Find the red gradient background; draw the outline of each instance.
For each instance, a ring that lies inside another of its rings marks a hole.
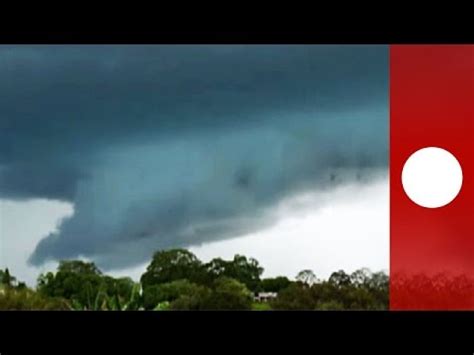
[[[390,50],[390,257],[390,308],[395,310],[412,309],[474,309],[474,290],[468,279],[474,277],[474,65],[474,45],[391,45]],[[434,146],[444,148],[456,156],[463,169],[463,185],[459,194],[449,205],[440,208],[430,209],[416,205],[406,195],[401,184],[401,174],[404,163],[413,152],[428,146]]]

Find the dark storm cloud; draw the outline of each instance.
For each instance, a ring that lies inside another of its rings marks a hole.
[[[200,243],[215,239],[236,236],[272,222],[265,210],[280,199],[299,190],[328,187],[333,183],[350,179],[357,180],[371,170],[386,167],[388,128],[388,48],[383,46],[5,46],[0,46],[0,197],[19,199],[38,197],[71,201],[75,207],[75,215],[61,224],[59,232],[46,237],[38,245],[30,260],[37,264],[49,259],[91,256],[105,267],[120,267],[143,261],[156,248]]]

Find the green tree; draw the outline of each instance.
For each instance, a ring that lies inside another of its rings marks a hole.
[[[0,309],[3,310],[64,310],[68,309],[67,302],[61,299],[47,297],[26,287],[21,289],[8,287],[0,291]]]
[[[205,287],[191,282],[185,279],[177,280],[167,283],[149,286],[143,290],[143,300],[144,308],[149,310],[154,309],[159,303],[168,302],[173,306],[172,302],[182,297],[193,297],[204,292]]]
[[[316,276],[312,270],[307,269],[305,270],[300,271],[296,277],[296,280],[302,283],[303,284],[310,286],[318,281]]]
[[[208,276],[208,280],[213,281],[221,277],[226,277],[235,279],[244,284],[249,290],[255,291],[260,288],[260,277],[264,270],[259,264],[257,260],[253,258],[248,258],[241,255],[235,255],[233,260],[227,261],[220,258],[215,258],[203,266]]]
[[[13,287],[15,282],[16,282],[16,278],[14,276],[10,275],[9,269],[7,268],[6,267],[5,271],[1,271],[0,278],[1,276],[0,283],[1,283],[7,287]]]
[[[338,270],[340,271],[334,272],[329,276],[328,282],[338,287],[347,286],[351,284],[351,277],[342,270]]]
[[[192,253],[184,249],[173,249],[171,250],[159,251],[155,253],[151,262],[148,266],[146,272],[141,277],[141,282],[144,290],[149,286],[161,284],[183,279],[193,280],[197,278],[202,271],[202,264],[198,258]]]
[[[0,309],[68,309],[91,310],[166,310],[170,309],[189,310],[218,310],[275,309],[298,310],[367,309],[388,309],[389,276],[383,272],[372,273],[367,269],[356,270],[350,275],[341,270],[332,273],[327,281],[319,281],[311,270],[303,270],[296,276],[296,283],[285,277],[260,279],[263,269],[255,259],[236,254],[232,260],[216,258],[205,264],[201,263],[195,255],[184,249],[174,249],[155,253],[151,262],[141,279],[142,284],[136,283],[128,277],[116,278],[103,274],[95,264],[77,260],[61,261],[56,271],[39,275],[36,291],[29,289],[25,283],[17,282],[8,269],[0,270]],[[448,278],[442,275],[434,278],[428,278],[424,275],[415,275],[409,280],[403,277],[393,281],[393,286],[411,293],[414,286],[426,289],[437,298],[443,297],[441,289],[452,288],[462,291],[473,285],[468,278]],[[277,298],[268,303],[254,302],[252,291],[277,292]]]
[[[38,292],[48,297],[64,298],[69,301],[72,307],[83,309],[96,309],[107,308],[106,303],[110,304],[109,299],[114,301],[117,305],[127,300],[132,296],[132,292],[135,284],[130,278],[122,278],[116,279],[103,274],[93,263],[75,260],[69,261],[61,261],[57,269],[56,273],[49,272],[46,274],[41,274],[38,279],[37,287]]]
[[[287,277],[279,276],[280,277],[262,279],[261,284],[261,289],[266,292],[275,292],[277,293],[286,288],[291,284],[291,282]]]
[[[93,262],[86,262],[79,260],[68,260],[60,262],[57,271],[60,272],[67,273],[71,273],[85,275],[102,275],[102,273]]]
[[[215,280],[214,285],[214,289],[210,296],[205,299],[201,309],[218,310],[250,310],[252,306],[252,294],[245,285],[237,280],[224,276]]]
[[[93,263],[73,260],[74,261],[61,261],[55,274],[51,272],[45,274],[41,274],[38,280],[37,287],[38,291],[47,296],[64,298],[70,300],[75,300],[84,305],[92,306],[100,289],[103,280],[102,274]]]
[[[317,300],[313,296],[309,287],[301,282],[296,282],[298,283],[293,283],[288,287],[282,290],[278,295],[276,299],[270,302],[272,308],[278,310],[312,310],[316,308]]]
[[[208,287],[196,285],[192,291],[181,295],[175,300],[170,304],[170,309],[177,310],[201,310],[206,309],[206,305],[208,305],[210,301],[209,300],[213,292]]]
[[[376,309],[387,309],[389,304],[389,277],[386,273],[382,272],[377,272],[372,274],[370,279],[368,281],[366,286],[373,296],[375,300],[376,304]]]
[[[372,277],[372,274],[369,269],[365,268],[363,268],[353,272],[350,276],[351,283],[354,285],[358,287],[363,287],[367,285]]]
[[[372,289],[378,290],[382,290],[383,291],[388,289],[389,282],[389,278],[387,274],[383,272],[377,272],[372,274],[370,278],[368,279],[367,286]]]
[[[127,277],[115,278],[108,276],[104,275],[102,278],[102,288],[107,295],[116,295],[121,299],[128,299],[131,297],[132,293],[135,283],[131,278]]]

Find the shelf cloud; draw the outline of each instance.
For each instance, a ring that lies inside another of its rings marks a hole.
[[[61,222],[57,231],[43,237],[30,257],[31,264],[82,256],[92,258],[104,269],[128,267],[142,263],[158,248],[195,245],[250,233],[275,223],[272,207],[283,199],[303,191],[326,190],[345,183],[371,181],[379,172],[388,169],[388,46],[258,46],[254,45],[182,46],[153,45],[149,46],[0,46],[0,198],[18,200],[41,198],[71,202],[75,213]]]

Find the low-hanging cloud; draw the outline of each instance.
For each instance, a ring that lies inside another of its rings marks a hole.
[[[324,189],[344,182],[370,179],[377,170],[386,168],[388,148],[388,50],[386,46],[13,46],[2,46],[0,53],[0,197],[13,199],[46,198],[69,201],[74,204],[74,216],[62,222],[58,232],[47,236],[39,243],[30,260],[35,265],[49,260],[84,256],[94,258],[103,268],[119,268],[143,262],[156,249],[174,246],[188,246],[247,233],[273,223],[269,208],[283,198],[305,189]]]

